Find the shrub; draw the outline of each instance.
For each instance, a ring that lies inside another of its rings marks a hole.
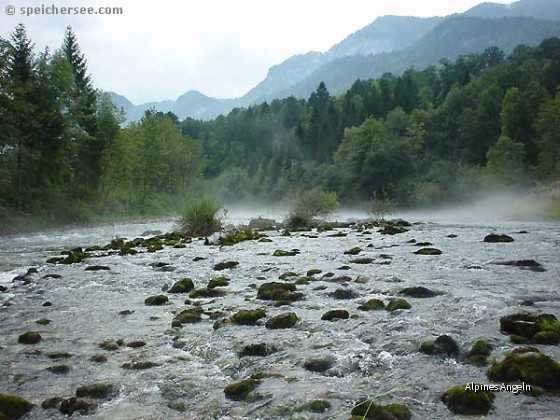
[[[200,199],[194,200],[188,203],[183,214],[181,221],[181,228],[188,236],[208,236],[218,231],[222,225],[222,217],[218,215],[221,209],[221,205],[215,199],[206,197]]]
[[[395,201],[389,197],[383,190],[381,193],[374,192],[369,202],[368,214],[377,222],[384,221],[385,217],[393,213],[395,206]]]
[[[294,205],[294,206],[289,215],[288,214],[287,225],[291,228],[304,227],[311,226],[313,217],[327,216],[339,207],[339,201],[336,192],[321,190],[323,189],[315,189],[297,194]]]

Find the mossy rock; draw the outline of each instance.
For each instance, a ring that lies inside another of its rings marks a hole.
[[[248,226],[252,229],[256,229],[260,231],[273,230],[275,230],[278,224],[274,219],[264,218],[260,217],[255,219],[251,219]]]
[[[529,340],[533,339],[537,334],[546,332],[546,334],[540,334],[536,339],[537,341],[542,340],[555,342],[554,336],[560,334],[560,323],[554,315],[550,314],[536,314],[524,312],[514,314],[505,316],[500,318],[500,329],[502,333],[523,337]],[[549,344],[544,342],[538,344]]]
[[[266,310],[258,308],[260,309],[248,310],[244,309],[240,310],[231,317],[232,320],[235,324],[240,325],[251,326],[255,325],[261,319],[266,317]]]
[[[263,235],[262,235],[248,226],[240,226],[240,227],[229,232],[219,238],[217,242],[220,245],[224,245],[229,246],[234,245],[241,242],[249,240],[256,240],[260,239]]]
[[[416,286],[414,287],[409,287],[401,290],[399,293],[401,295],[417,298],[429,298],[434,297],[442,293],[434,291],[422,286]]]
[[[63,398],[57,397],[52,397],[54,398],[49,398],[44,400],[41,404],[41,407],[46,410],[49,409],[53,409],[58,408],[63,400]],[[1,415],[0,419],[2,419]]]
[[[321,320],[332,321],[339,319],[347,319],[351,316],[350,315],[348,311],[339,309],[334,309],[336,310],[330,310],[322,314],[321,319]]]
[[[31,345],[39,343],[42,339],[41,335],[37,332],[33,331],[28,331],[18,337],[18,343],[23,344],[29,344]]]
[[[356,247],[351,248],[345,251],[344,252],[345,255],[355,255],[359,254],[362,250],[360,247],[356,246]]]
[[[224,261],[226,262],[221,262],[214,265],[213,269],[217,271],[221,271],[227,269],[231,269],[237,267],[239,264],[239,262],[235,261]]]
[[[160,364],[154,362],[148,361],[141,361],[137,362],[128,362],[121,365],[121,368],[128,370],[145,370],[160,366]]]
[[[330,402],[323,400],[312,400],[298,407],[295,411],[298,412],[307,411],[320,414],[325,412],[329,410],[331,406]]]
[[[422,343],[420,347],[420,352],[432,355],[443,355],[450,356],[459,352],[459,348],[455,340],[451,337],[447,335],[443,335],[438,337],[433,341],[429,340]]]
[[[57,365],[51,366],[46,369],[48,371],[55,374],[62,375],[69,373],[71,369],[71,367],[67,365],[61,364],[63,365]]]
[[[247,378],[247,379],[237,382],[231,384],[225,387],[223,392],[224,392],[226,398],[231,400],[238,401],[242,401],[246,400],[251,392],[255,390],[259,383],[259,381],[255,379],[251,378]]]
[[[40,325],[47,325],[51,323],[52,321],[50,319],[42,318],[37,320],[34,322]]]
[[[295,280],[294,283],[296,285],[306,285],[315,280],[314,278],[306,276],[302,276]]]
[[[4,414],[7,418],[12,419],[18,419],[22,417],[32,410],[34,406],[33,404],[21,397],[12,395],[4,394],[0,393],[0,415]]]
[[[358,309],[363,311],[380,310],[385,308],[385,305],[383,301],[378,299],[370,299],[363,304],[359,306],[358,305]]]
[[[225,287],[229,286],[230,282],[229,278],[223,276],[219,276],[211,279],[208,283],[207,287],[208,289],[212,289],[218,287]]]
[[[346,289],[338,288],[333,292],[329,295],[331,296],[335,299],[341,300],[350,299],[354,299],[360,296],[357,293],[350,289]]]
[[[272,256],[276,257],[280,257],[293,256],[297,255],[299,252],[295,251],[288,251],[280,249],[278,249],[273,252]]]
[[[411,306],[409,302],[404,299],[400,298],[392,298],[388,300],[388,302],[385,307],[386,310],[391,312],[400,309],[411,309]]]
[[[256,242],[265,243],[269,243],[273,242],[272,239],[271,239],[267,237],[263,237],[261,238]]]
[[[323,273],[322,272],[322,270],[318,269],[311,269],[307,271],[306,274],[307,277],[311,277],[317,274]]]
[[[358,258],[350,260],[349,262],[355,264],[369,264],[373,262],[374,261],[373,258],[365,257],[361,257],[363,258]]]
[[[120,348],[120,344],[116,341],[111,339],[108,339],[101,341],[98,345],[100,348],[108,351],[112,351],[116,350]]]
[[[527,344],[531,341],[525,337],[517,335],[510,335],[510,342],[514,344]]]
[[[194,288],[194,284],[191,278],[182,278],[184,279],[178,281],[172,285],[172,287],[167,291],[170,293],[187,293],[193,290]]]
[[[530,342],[536,344],[553,345],[558,345],[560,342],[560,336],[557,332],[551,331],[540,331],[533,336]]]
[[[286,280],[292,277],[297,277],[298,275],[297,273],[293,272],[286,272],[279,275],[278,279],[279,278],[281,280]]]
[[[265,343],[258,343],[254,344],[245,345],[239,354],[240,357],[247,356],[253,356],[264,357],[274,353],[275,349],[271,347]]]
[[[513,353],[508,355],[501,361],[490,366],[486,373],[489,380],[497,382],[524,382],[550,390],[560,390],[560,364],[550,357],[540,353],[530,351],[523,353]]]
[[[307,370],[312,372],[321,373],[326,371],[331,368],[334,364],[334,358],[330,357],[320,357],[316,358],[309,359],[304,362],[303,367]]]
[[[456,414],[473,415],[487,415],[491,408],[495,397],[493,392],[482,390],[480,389],[476,391],[473,389],[475,385],[480,388],[481,384],[462,384],[454,387],[448,390],[442,395],[441,399],[452,412]]]
[[[484,237],[483,242],[492,243],[509,243],[514,241],[514,239],[510,236],[503,234],[489,234]]]
[[[200,322],[202,319],[203,309],[200,307],[194,307],[196,308],[187,309],[182,311],[174,317],[173,321],[177,321],[182,324],[190,324]]]
[[[267,321],[265,325],[267,329],[284,329],[293,327],[299,320],[299,317],[293,312],[288,312],[272,317]]]
[[[176,411],[182,412],[186,411],[187,407],[185,403],[174,401],[176,402],[171,402],[167,404],[168,408],[169,408]]]
[[[118,390],[113,383],[93,383],[79,386],[76,390],[76,397],[84,397],[96,399],[110,399],[118,393]]]
[[[104,363],[108,361],[108,357],[102,354],[95,354],[89,359],[92,361],[96,363]]]
[[[85,271],[108,271],[112,269],[108,266],[98,265],[93,265],[85,268]]]
[[[162,294],[160,295],[151,296],[145,299],[145,305],[148,306],[159,306],[167,304],[169,300],[168,296]]]
[[[213,288],[199,288],[201,289],[196,289],[192,291],[189,293],[189,297],[193,299],[208,298],[213,298],[220,297],[224,295],[224,292],[220,290]]]
[[[262,300],[266,300],[283,301],[292,302],[301,299],[303,296],[303,294],[296,292],[296,285],[290,283],[272,282],[267,283],[263,283],[259,288],[257,294],[257,298]]]
[[[61,402],[59,410],[63,414],[71,416],[76,412],[84,415],[89,413],[95,410],[95,405],[89,401],[85,399],[73,397],[72,398],[66,399]]]
[[[355,404],[351,412],[351,416],[359,416],[363,419],[388,420],[409,420],[412,416],[411,412],[405,405],[399,404],[394,404],[382,405],[378,404],[372,400],[362,399]]]
[[[478,365],[486,364],[488,356],[492,353],[492,346],[482,339],[478,339],[472,344],[471,348],[467,354],[467,362],[474,364],[480,364]]]
[[[421,255],[431,255],[433,256],[442,254],[442,251],[436,248],[431,247],[427,247],[425,248],[421,248],[414,252],[414,254]]]
[[[382,228],[378,232],[385,235],[393,235],[408,232],[408,230],[403,228],[403,227],[392,225],[386,225]]]

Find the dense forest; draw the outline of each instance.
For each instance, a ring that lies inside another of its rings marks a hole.
[[[499,48],[490,48],[480,54],[470,54],[420,70],[411,68],[400,75],[386,74],[375,80],[357,80],[344,95],[332,96],[323,82],[306,101],[291,97],[232,111],[209,122],[188,118],[182,122],[173,114],[148,111],[139,122],[123,126],[124,118],[107,96],[95,89],[73,30],[68,27],[60,49],[36,53],[23,25],[18,25],[9,40],[0,40],[0,220],[12,222],[27,215],[50,223],[64,223],[106,217],[172,213],[192,197],[211,191],[227,202],[275,201],[288,200],[301,191],[319,188],[337,192],[343,204],[358,204],[375,194],[390,198],[403,207],[425,207],[465,198],[482,188],[508,186],[532,188],[559,180],[560,176],[560,38],[545,39],[538,47],[518,46],[507,58]]]

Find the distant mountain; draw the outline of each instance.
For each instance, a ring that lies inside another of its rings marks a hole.
[[[208,97],[197,91],[190,91],[182,95],[175,101],[165,101],[134,105],[123,96],[114,93],[110,93],[118,108],[123,108],[127,114],[128,122],[138,120],[146,110],[152,107],[164,112],[173,111],[181,120],[188,116],[206,120],[228,112],[235,107],[252,105],[292,95],[306,99],[322,80],[332,94],[343,93],[358,78],[365,79],[379,76],[386,72],[399,73],[412,66],[420,69],[432,64],[436,64],[443,58],[453,59],[462,54],[481,52],[487,47],[496,46],[508,53],[518,44],[536,45],[547,37],[560,36],[560,0],[521,0],[511,4],[482,3],[464,13],[445,17],[422,18],[391,16],[380,17],[370,24],[350,35],[324,53],[314,52],[294,56],[270,68],[266,78],[242,97],[234,99],[219,99]]]
[[[351,56],[330,62],[322,66],[306,79],[278,94],[278,98],[292,95],[299,97],[306,97],[313,92],[321,81],[325,83],[330,92],[335,94],[342,93],[357,79],[366,79],[379,76],[387,72],[400,73],[412,66],[421,69],[429,65],[438,63],[441,58],[454,59],[463,54],[483,52],[486,47],[496,46],[508,54],[518,44],[536,45],[546,38],[554,36],[560,37],[560,22],[539,20],[531,18],[502,18],[494,20],[463,16],[457,16],[446,19],[427,34],[408,48],[390,53],[366,56]]]
[[[538,19],[551,20],[560,20],[560,0],[522,0],[509,4],[485,3],[476,6],[464,13],[465,16],[470,16],[486,18],[519,17],[530,17]]]

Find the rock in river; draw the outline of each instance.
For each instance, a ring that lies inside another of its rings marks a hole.
[[[495,396],[493,392],[482,390],[480,384],[469,383],[461,385],[458,385],[448,390],[442,395],[441,399],[451,411],[457,414],[472,415],[487,415],[495,398]]]
[[[33,409],[34,405],[23,398],[16,396],[4,394],[0,393],[0,418],[14,419],[18,419],[22,417],[26,414]]]
[[[298,316],[294,312],[282,313],[284,314],[277,315],[269,319],[265,324],[267,329],[284,329],[293,327],[299,320]]]

